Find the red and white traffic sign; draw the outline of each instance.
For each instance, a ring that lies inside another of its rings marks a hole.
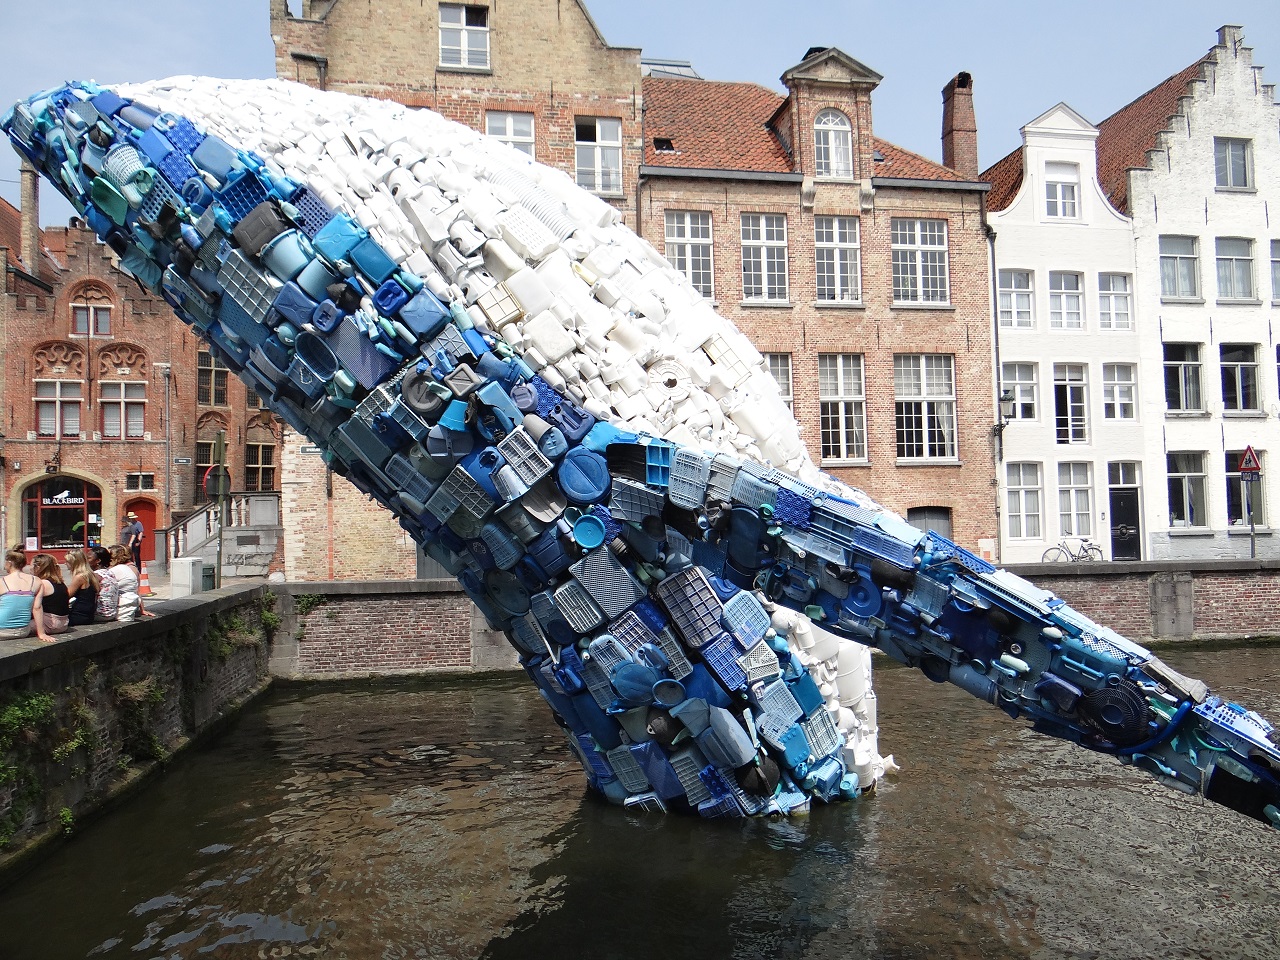
[[[1241,457],[1238,470],[1242,473],[1260,473],[1261,469],[1260,459],[1251,445],[1246,448]]]

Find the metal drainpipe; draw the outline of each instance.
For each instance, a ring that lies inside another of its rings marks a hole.
[[[989,247],[990,273],[991,314],[993,326],[993,350],[995,401],[995,423],[1001,423],[999,400],[1002,377],[1000,362],[1000,344],[998,310],[998,291],[996,253],[995,245],[996,233],[987,220],[986,198],[985,193],[981,199],[982,220]],[[997,566],[1002,562],[1002,527],[999,472],[1003,459],[1003,433],[993,430],[994,452],[994,473],[993,480],[995,517],[997,522],[995,541],[995,553]]]

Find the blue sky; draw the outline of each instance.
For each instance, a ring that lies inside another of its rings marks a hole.
[[[784,5],[774,0],[586,0],[594,18],[611,44],[641,47],[647,55],[688,60],[708,79],[753,81],[780,90],[778,77],[812,46],[837,46],[885,77],[873,99],[876,134],[931,158],[940,159],[941,88],[961,69],[974,75],[981,165],[986,167],[1019,144],[1019,127],[1061,100],[1095,123],[1204,54],[1222,23],[1242,24],[1257,64],[1274,64],[1266,79],[1280,84],[1280,2],[1269,0],[1081,0],[1067,6],[1022,0],[974,0],[966,4],[923,1],[888,3],[859,0],[803,0]],[[72,78],[91,78],[106,83],[194,73],[228,77],[267,77],[275,70],[265,0],[3,0],[0,11],[0,105]],[[0,196],[17,203],[17,158],[10,148],[0,148]],[[42,220],[47,224],[65,222],[71,207],[42,190]]]

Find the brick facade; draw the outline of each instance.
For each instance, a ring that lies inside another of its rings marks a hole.
[[[270,445],[272,461],[279,463],[279,427],[272,417],[249,405],[246,387],[228,373],[225,395],[217,405],[197,402],[199,341],[186,325],[178,321],[165,302],[116,269],[112,252],[76,220],[66,227],[35,231],[38,215],[33,186],[23,191],[29,207],[22,213],[0,200],[0,261],[4,268],[4,289],[0,299],[0,343],[4,344],[0,383],[4,440],[0,484],[5,546],[36,536],[38,549],[50,549],[59,558],[86,533],[108,544],[119,542],[119,519],[125,510],[137,511],[146,529],[145,559],[152,556],[151,533],[193,510],[197,503],[197,442],[211,441],[219,428],[227,433],[227,458],[234,490],[244,489],[246,443]],[[79,481],[87,485],[85,512],[101,517],[67,537],[50,515],[39,531],[32,525],[33,498],[76,488]],[[39,421],[36,381],[62,383],[63,396],[79,393],[52,437]],[[141,422],[122,413],[119,435],[137,430],[142,435],[118,440],[111,395],[126,388],[138,393],[126,398],[141,407]],[[30,268],[22,259],[17,238],[26,231],[38,235],[40,250]],[[76,306],[103,312],[82,334],[73,325]],[[278,472],[270,471],[270,490],[277,487]],[[78,430],[70,411],[78,403]],[[187,462],[166,464],[166,454]],[[169,422],[166,426],[166,386]]]

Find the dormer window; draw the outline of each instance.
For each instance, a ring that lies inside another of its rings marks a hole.
[[[1046,215],[1051,218],[1066,219],[1077,219],[1079,215],[1079,169],[1077,165],[1066,163],[1046,163],[1045,175]]]
[[[674,153],[675,149],[673,141],[669,138],[659,137],[653,138],[653,146],[655,151],[661,153]]]
[[[852,140],[850,122],[844,114],[834,109],[824,109],[817,114],[814,125],[815,147],[815,172],[817,177],[851,179],[853,174]]]

